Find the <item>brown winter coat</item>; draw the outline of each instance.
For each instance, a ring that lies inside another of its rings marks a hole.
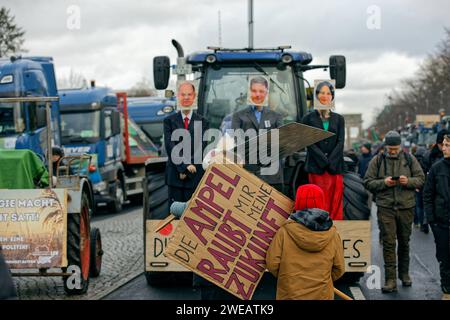
[[[327,300],[334,299],[333,282],[342,276],[345,270],[343,246],[341,239],[335,227],[330,225],[329,229],[324,231],[314,231],[297,221],[294,216],[305,211],[300,211],[292,215],[278,230],[268,250],[266,258],[267,268],[274,276],[278,278],[276,300]],[[317,209],[307,209],[306,211],[316,210],[324,211]]]

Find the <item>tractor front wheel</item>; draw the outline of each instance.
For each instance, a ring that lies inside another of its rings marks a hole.
[[[83,192],[81,200],[81,209],[79,213],[68,214],[67,229],[67,257],[69,270],[72,270],[73,275],[63,277],[65,293],[73,295],[78,294],[83,294],[87,291],[89,284],[90,256],[90,221],[89,217],[90,207],[88,195]]]

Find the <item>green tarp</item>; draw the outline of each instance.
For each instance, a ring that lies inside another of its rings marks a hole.
[[[39,157],[33,152],[29,150],[16,150],[0,149],[0,189],[33,189],[39,187],[41,188],[49,186],[49,178],[48,171]]]

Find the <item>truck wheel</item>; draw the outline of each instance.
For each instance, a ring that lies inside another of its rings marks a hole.
[[[344,211],[344,220],[368,220],[370,216],[370,209],[368,205],[368,196],[367,192],[364,187],[363,181],[358,174],[351,172],[345,172],[344,175],[344,197],[343,201]]]
[[[88,195],[83,192],[81,200],[81,209],[79,213],[68,214],[67,229],[67,252],[68,266],[77,266],[81,272],[79,279],[72,279],[73,276],[64,276],[63,279],[65,292],[70,295],[81,294],[85,293],[87,291],[89,284],[90,249],[90,221],[89,216],[90,208]],[[79,280],[79,286],[78,284],[76,280]]]
[[[110,206],[110,210],[114,213],[118,213],[122,211],[123,204],[125,200],[124,198],[124,194],[123,187],[121,180],[116,180],[115,184],[114,193],[114,199],[111,203]]]
[[[97,277],[100,275],[102,263],[102,257],[104,253],[102,249],[102,244],[100,230],[97,228],[91,228],[90,239],[90,277]]]

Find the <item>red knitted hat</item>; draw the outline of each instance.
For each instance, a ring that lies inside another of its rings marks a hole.
[[[297,190],[295,204],[295,211],[312,208],[317,208],[325,210],[325,202],[323,190],[319,186],[312,184],[307,184],[300,186]]]

